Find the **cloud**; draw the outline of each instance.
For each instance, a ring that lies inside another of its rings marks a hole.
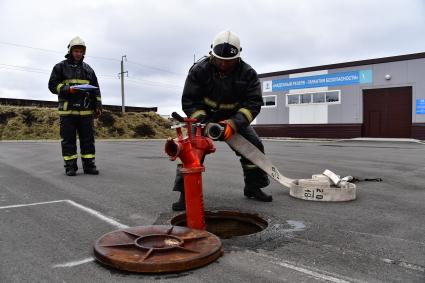
[[[79,34],[87,43],[87,61],[99,76],[104,103],[121,105],[121,88],[119,78],[121,56],[127,55],[128,61],[123,63],[130,76],[125,79],[126,105],[145,106],[158,106],[161,111],[180,110],[180,99],[185,76],[193,61],[207,54],[214,35],[225,29],[231,29],[241,36],[242,57],[260,73],[372,58],[423,52],[425,44],[425,39],[419,35],[425,34],[425,13],[424,2],[420,0],[386,1],[350,0],[246,1],[166,0],[82,1],[41,0],[36,2],[20,0],[2,0],[0,6],[0,97],[12,97],[53,100],[54,96],[47,91],[47,83],[52,66],[63,59],[69,40]],[[4,65],[19,66],[13,68]]]

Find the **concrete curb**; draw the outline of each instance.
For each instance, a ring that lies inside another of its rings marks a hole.
[[[265,141],[270,141],[277,142],[281,141],[290,142],[387,142],[412,143],[416,143],[425,144],[425,140],[421,140],[405,138],[363,138],[341,139],[328,139],[322,138],[324,139],[316,138],[299,138],[283,137],[279,138],[273,137],[262,137],[261,139]]]

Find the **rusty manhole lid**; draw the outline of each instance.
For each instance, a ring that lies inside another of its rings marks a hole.
[[[119,269],[128,271],[152,273],[167,272],[178,272],[203,266],[215,260],[223,254],[222,244],[218,237],[206,231],[192,229],[185,227],[161,225],[146,226],[134,227],[113,231],[102,236],[96,243],[94,247],[95,258],[103,264]]]

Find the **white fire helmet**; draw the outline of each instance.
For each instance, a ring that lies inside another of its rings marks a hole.
[[[73,38],[68,45],[68,53],[71,53],[71,50],[73,47],[80,46],[84,48],[84,55],[86,51],[86,46],[84,41],[78,36],[77,36]]]
[[[240,39],[236,34],[232,32],[227,30],[221,32],[216,35],[211,46],[212,49],[211,52],[214,57],[225,60],[229,60],[234,59],[240,57],[240,52],[243,50],[240,46]]]

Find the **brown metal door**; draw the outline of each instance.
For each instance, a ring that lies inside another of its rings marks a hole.
[[[363,131],[362,136],[367,137],[403,138],[411,138],[412,112],[412,87],[398,87],[396,88],[390,88],[363,90]]]

